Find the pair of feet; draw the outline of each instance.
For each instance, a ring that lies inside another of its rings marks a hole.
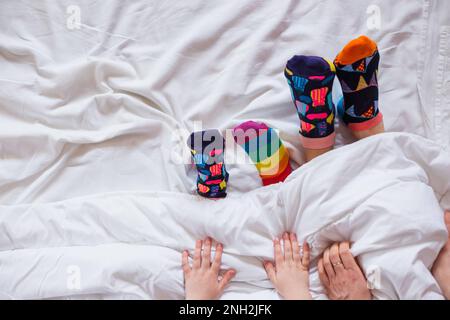
[[[300,127],[301,141],[304,148],[318,150],[330,148],[334,145],[335,135],[334,127],[336,110],[333,101],[332,92],[335,75],[337,75],[343,91],[343,96],[337,107],[339,116],[348,128],[356,135],[361,131],[366,131],[379,125],[382,121],[383,117],[378,107],[378,68],[380,57],[376,42],[365,36],[361,36],[349,42],[339,53],[333,62],[318,56],[307,56],[301,55],[292,57],[287,63],[285,73],[291,92],[292,99],[300,119]]]
[[[265,261],[263,264],[269,278],[280,295],[287,300],[312,299],[309,289],[310,247],[305,241],[301,247],[295,234],[285,232],[282,237],[283,243],[277,238],[273,241],[274,249],[274,262]],[[330,248],[326,249],[318,262],[319,277],[326,291],[328,298],[332,300],[367,300],[372,298],[371,293],[367,286],[367,281],[356,260],[351,253],[349,242],[334,243]],[[203,240],[197,240],[191,266],[189,262],[189,251],[184,251],[182,255],[182,264],[185,282],[186,299],[195,300],[206,300],[219,298],[228,284],[236,274],[236,270],[231,269],[221,273],[221,262],[223,250],[222,244],[218,243],[215,247],[215,257],[211,259],[211,250],[213,243],[211,237]],[[445,221],[449,234],[449,239],[436,260],[432,269],[432,273],[442,290],[445,297],[450,300],[450,211],[446,211],[445,216]]]
[[[289,161],[289,155],[277,132],[265,124],[252,121],[246,121],[233,128],[232,132],[232,136],[237,145],[241,146],[255,165],[258,171],[264,186],[284,181],[292,171]],[[225,140],[221,133],[216,129],[211,129],[207,130],[193,132],[188,138],[187,143],[198,172],[197,181],[197,193],[201,196],[213,199],[222,198],[226,197],[226,191],[229,175],[226,169],[224,153],[225,153]]]

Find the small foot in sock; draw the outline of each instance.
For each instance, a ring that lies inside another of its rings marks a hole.
[[[246,121],[233,129],[233,135],[236,143],[242,146],[256,166],[262,180],[264,186],[284,181],[292,171],[289,161],[289,155],[287,150],[283,144],[276,131],[265,124],[252,121]]]

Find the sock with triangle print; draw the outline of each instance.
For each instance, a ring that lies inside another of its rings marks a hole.
[[[376,126],[382,121],[383,117],[378,107],[378,85],[377,76],[380,57],[376,43],[366,36],[362,36],[349,42],[337,56],[334,62],[336,68],[336,72],[342,88],[344,96],[338,107],[343,109],[340,113],[344,122],[351,130],[358,131],[367,130]]]

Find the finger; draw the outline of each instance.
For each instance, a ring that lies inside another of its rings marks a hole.
[[[209,237],[204,240],[204,245],[203,249],[201,266],[203,269],[207,269],[210,268],[211,264],[211,237],[210,239]]]
[[[182,254],[182,268],[185,276],[186,275],[191,271],[191,270],[188,259],[189,255],[189,252],[186,250],[184,250]]]
[[[197,269],[200,268],[201,264],[201,258],[202,244],[203,246],[202,240],[197,240],[195,245],[194,258],[192,266],[193,269]]]
[[[305,241],[303,245],[302,266],[308,269],[309,269],[310,261],[310,249],[309,244]]]
[[[229,269],[231,270],[226,271],[222,278],[219,282],[219,290],[224,290],[225,288],[236,274],[236,271],[233,269]]]
[[[293,254],[293,258],[296,265],[301,265],[302,263],[300,255],[300,247],[295,233],[291,233],[290,238],[292,246]]]
[[[335,273],[340,273],[344,271],[345,270],[339,254],[339,245],[338,243],[334,243],[331,248],[329,252],[330,252],[330,260]]]
[[[220,243],[219,242],[216,246],[216,248],[214,260],[212,266],[212,267],[217,273],[220,269],[222,256],[223,250],[223,245]]]
[[[292,262],[293,261],[292,248],[290,240],[289,235],[286,231],[283,235],[284,249],[284,258],[286,262],[288,261]]]
[[[324,287],[328,290],[330,283],[329,279],[324,268],[323,259],[320,259],[318,263],[318,266],[319,278]]]
[[[275,283],[276,277],[276,273],[274,265],[271,262],[265,261],[263,265],[264,265],[265,270],[270,280],[274,285]]]
[[[323,263],[325,271],[326,272],[329,279],[331,279],[335,277],[335,273],[330,260],[330,254],[329,249],[326,249],[323,256]]]
[[[351,253],[350,249],[350,245],[349,242],[343,242],[339,244],[339,255],[344,265],[345,269],[354,270],[360,269],[355,259]]]
[[[275,238],[274,241],[274,252],[275,264],[277,265],[282,263],[283,262],[283,258],[281,250],[280,242],[278,238]]]

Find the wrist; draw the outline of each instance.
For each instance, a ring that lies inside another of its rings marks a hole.
[[[298,292],[290,294],[286,294],[284,297],[285,300],[312,300],[312,296],[311,295],[308,290],[308,292],[304,292],[300,293]]]
[[[444,288],[442,291],[444,296],[446,300],[450,300],[450,287],[448,288]]]
[[[186,300],[214,300],[218,297],[214,297],[208,294],[200,294],[202,293],[197,294],[193,293],[194,294],[186,294],[185,299]]]
[[[348,299],[345,300],[372,300],[372,294],[370,290],[363,290],[365,291],[357,292],[354,294],[349,295]]]

